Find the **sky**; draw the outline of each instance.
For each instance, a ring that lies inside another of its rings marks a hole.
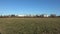
[[[60,0],[0,0],[0,15],[5,15],[14,14],[18,15],[22,14],[20,15],[24,14],[22,15],[27,14],[33,14],[31,15],[36,14],[49,14],[47,15],[53,14],[60,15]]]

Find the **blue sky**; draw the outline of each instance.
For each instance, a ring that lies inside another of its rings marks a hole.
[[[60,0],[0,0],[0,15],[4,15],[15,14],[49,14],[47,15],[51,14],[55,14],[60,15]]]

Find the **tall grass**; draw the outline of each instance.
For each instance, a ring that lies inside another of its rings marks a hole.
[[[60,18],[0,18],[0,33],[3,34],[60,34]]]

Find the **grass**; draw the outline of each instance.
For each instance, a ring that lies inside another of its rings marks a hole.
[[[0,33],[3,34],[60,34],[60,18],[0,18]]]

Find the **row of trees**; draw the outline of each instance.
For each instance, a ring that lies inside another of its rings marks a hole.
[[[41,14],[43,15],[36,15],[36,17],[59,17],[55,15],[57,14],[51,14],[50,16],[45,14]]]
[[[45,17],[60,17],[60,16],[56,16],[56,14],[51,14],[50,16],[46,14],[41,14],[43,15],[31,15],[33,16],[29,15],[22,16],[14,15],[8,15],[2,16],[1,14],[0,18],[5,18],[10,17],[8,18],[13,17],[42,17],[40,18]]]

